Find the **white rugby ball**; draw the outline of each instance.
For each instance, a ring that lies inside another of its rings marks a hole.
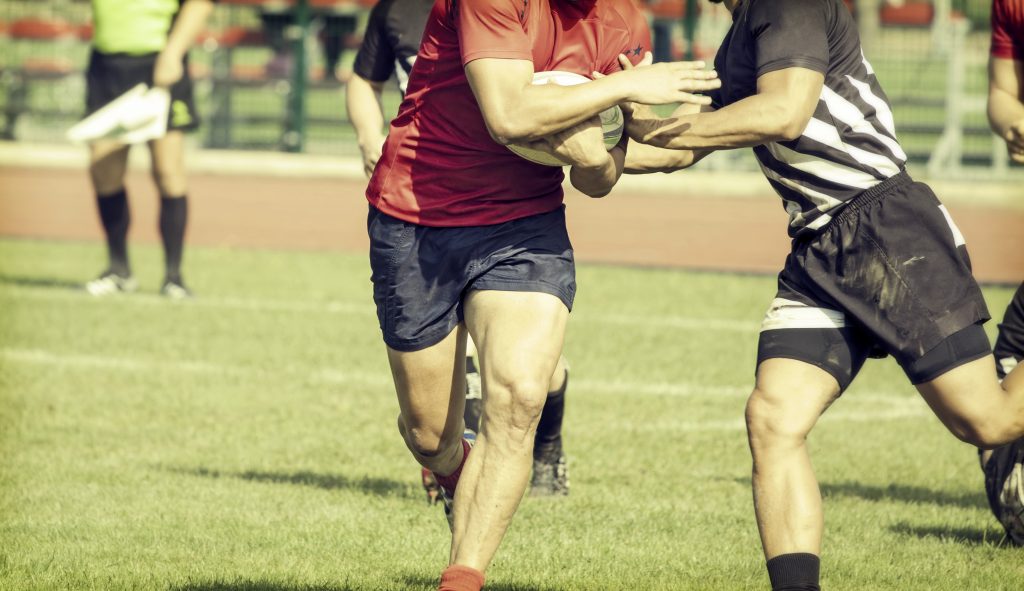
[[[614,106],[600,113],[605,146],[609,151],[618,144],[624,130],[624,120],[622,111],[618,106]],[[575,73],[562,71],[546,71],[534,73],[533,85],[557,84],[563,86],[570,86],[590,82],[589,78]],[[548,153],[523,146],[513,144],[507,146],[511,151],[524,158],[533,162],[544,165],[562,167],[563,163]]]

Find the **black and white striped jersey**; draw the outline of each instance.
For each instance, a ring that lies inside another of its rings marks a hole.
[[[367,80],[385,83],[392,75],[396,75],[401,93],[405,94],[409,76],[418,52],[428,16],[434,4],[434,0],[381,0],[372,9],[364,36],[353,66],[354,73]]]
[[[801,136],[793,141],[770,142],[753,149],[767,180],[782,197],[790,217],[790,236],[817,231],[830,221],[842,206],[861,192],[904,170],[906,156],[896,138],[891,106],[868,61],[864,58],[855,22],[842,0],[744,0],[733,14],[733,23],[714,61],[723,86],[711,94],[716,109],[756,94],[756,79],[763,74],[790,67],[800,67],[822,72],[826,79],[814,114]]]

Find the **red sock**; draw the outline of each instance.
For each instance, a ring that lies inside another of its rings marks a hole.
[[[481,591],[484,583],[484,577],[483,573],[473,568],[461,565],[451,565],[445,569],[441,576],[440,585],[438,591]]]
[[[435,477],[437,481],[450,495],[454,495],[461,473],[470,452],[471,447],[465,439],[461,439],[464,455],[459,465],[450,475],[444,476],[435,473]]]

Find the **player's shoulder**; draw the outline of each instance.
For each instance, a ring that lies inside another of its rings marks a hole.
[[[834,11],[837,6],[843,6],[843,0],[749,0],[740,7],[748,16],[773,16],[792,11],[803,12],[817,12],[823,14],[828,14]]]
[[[627,28],[631,28],[641,24],[645,27],[647,26],[647,18],[646,14],[639,4],[639,0],[622,0],[618,2],[610,2],[606,3],[606,9],[605,18],[610,22],[607,24],[617,24]]]

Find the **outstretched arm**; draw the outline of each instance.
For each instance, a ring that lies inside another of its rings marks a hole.
[[[186,0],[182,5],[180,11],[168,36],[167,42],[157,59],[154,69],[154,86],[169,87],[181,79],[184,73],[182,61],[185,55],[205,25],[208,18],[213,11],[213,0]]]
[[[680,102],[709,103],[709,98],[692,94],[713,89],[720,85],[714,72],[703,70],[704,62],[684,62],[660,64],[614,74],[592,82],[575,86],[533,85],[533,63],[529,60],[485,58],[471,61],[466,66],[466,74],[492,137],[499,143],[507,144],[539,139],[577,124],[619,103],[629,101],[646,104],[666,104]]]
[[[690,150],[708,150],[749,147],[775,141],[797,139],[806,127],[816,108],[825,78],[820,72],[798,67],[791,67],[762,74],[757,80],[757,93],[716,111],[658,119],[645,118],[642,114],[632,119],[628,127],[629,136],[636,141],[662,148]]]

